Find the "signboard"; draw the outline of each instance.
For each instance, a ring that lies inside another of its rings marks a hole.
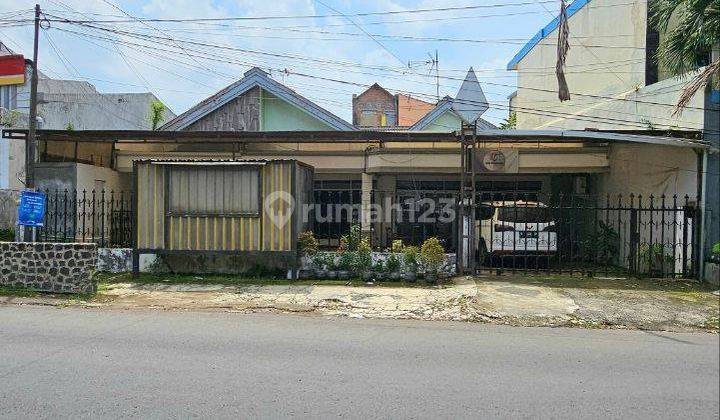
[[[23,55],[0,55],[0,86],[7,85],[21,85],[25,83],[25,61]]]
[[[43,193],[31,191],[22,191],[18,208],[18,220],[16,224],[33,227],[42,227],[44,224],[46,201],[46,195]]]
[[[518,154],[517,150],[509,149],[502,150],[498,149],[489,149],[485,150],[481,149],[476,152],[475,168],[477,172],[484,173],[518,173]]]

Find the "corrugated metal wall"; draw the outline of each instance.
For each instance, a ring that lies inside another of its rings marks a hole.
[[[241,251],[291,251],[294,245],[292,220],[284,221],[282,216],[291,210],[291,204],[284,198],[293,197],[294,161],[276,161],[260,166],[234,166],[166,165],[141,162],[137,164],[138,188],[138,249]],[[165,198],[166,184],[169,196]]]
[[[165,171],[163,166],[146,164],[137,164],[137,244],[138,248],[147,249],[163,249],[165,234],[164,228],[165,206],[164,198],[165,182]]]
[[[291,161],[276,161],[264,166],[263,171],[262,193],[263,201],[262,223],[263,229],[263,250],[278,251],[293,249],[293,240],[292,236],[293,226],[292,220],[284,220],[285,223],[280,223],[283,215],[292,210],[289,203],[281,197],[293,197],[293,190],[292,186],[295,163]],[[275,197],[271,196],[275,191]]]

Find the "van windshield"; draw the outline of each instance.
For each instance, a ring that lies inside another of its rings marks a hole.
[[[552,219],[549,209],[545,207],[535,207],[514,206],[510,207],[503,207],[498,209],[498,220],[503,222],[518,223],[547,223],[553,220]]]

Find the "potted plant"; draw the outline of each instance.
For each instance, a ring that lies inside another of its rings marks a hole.
[[[299,265],[301,268],[298,273],[299,278],[309,278],[316,275],[315,268],[317,266],[314,262],[314,258],[317,254],[319,245],[317,240],[314,236],[313,232],[307,231],[300,234],[297,241],[298,255],[300,260]]]
[[[388,274],[388,277],[392,280],[398,280],[401,274],[399,273],[401,265],[400,261],[395,253],[391,253],[388,257],[385,263],[385,268]]]
[[[379,281],[383,281],[386,277],[384,261],[379,259],[373,264],[374,265],[372,269],[375,275],[375,279]]]
[[[354,270],[356,255],[357,251],[349,251],[345,250],[339,254],[337,267],[338,267],[337,275],[339,279],[343,279],[345,280],[350,278],[350,273]]]
[[[372,279],[372,274],[370,271],[372,264],[372,252],[368,239],[362,239],[355,254],[355,258],[353,262],[353,273],[362,279],[367,280]]]
[[[315,268],[315,274],[320,278],[327,278],[328,274],[328,255],[324,253],[318,253],[313,257],[312,263]]]
[[[429,282],[434,282],[437,278],[438,272],[444,261],[445,257],[445,252],[437,237],[428,238],[422,245],[420,252],[420,257],[425,268],[425,279]]]
[[[337,278],[338,274],[338,268],[337,253],[328,253],[327,268],[328,269],[327,276],[328,279],[333,279]]]
[[[416,281],[418,269],[418,263],[419,251],[418,247],[414,246],[408,246],[403,248],[403,264],[404,266],[403,277],[405,281],[412,282]]]
[[[391,252],[396,253],[402,253],[404,248],[402,240],[398,239],[399,240],[393,240],[392,243],[391,248]]]

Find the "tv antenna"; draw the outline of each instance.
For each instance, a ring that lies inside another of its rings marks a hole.
[[[429,52],[427,53],[428,59],[426,60],[408,61],[408,69],[414,69],[419,68],[425,66],[428,68],[428,76],[434,71],[435,73],[436,95],[438,102],[440,99],[440,85],[439,64],[438,51],[436,48],[434,56]]]

